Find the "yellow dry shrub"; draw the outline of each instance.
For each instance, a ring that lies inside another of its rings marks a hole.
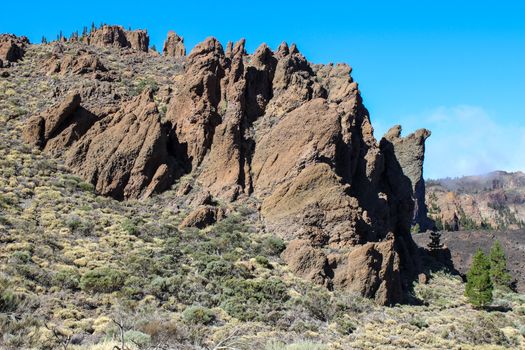
[[[111,327],[111,322],[112,322],[110,318],[106,316],[101,316],[99,317],[93,321],[93,329],[95,333],[105,333],[108,328]]]

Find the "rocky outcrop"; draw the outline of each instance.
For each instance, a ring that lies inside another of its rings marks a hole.
[[[124,48],[130,48],[137,51],[148,52],[149,44],[149,37],[146,31],[142,30],[124,30],[124,28],[120,26],[113,26],[105,25],[100,28],[93,31],[84,39],[85,43],[92,45],[101,47],[110,46]]]
[[[8,67],[11,63],[20,60],[24,55],[26,47],[29,43],[28,38],[24,36],[20,37],[10,34],[0,34],[0,68],[4,67]]]
[[[425,148],[425,140],[432,134],[428,130],[422,129],[405,137],[401,137],[401,125],[396,125],[388,131],[381,142],[383,143],[383,148],[388,148],[395,153],[395,157],[391,158],[396,160],[398,164],[389,164],[392,167],[400,166],[402,175],[408,179],[407,183],[410,182],[414,203],[414,212],[412,220],[412,225],[418,225],[419,231],[423,232],[429,229],[434,229],[435,225],[433,221],[427,217],[428,212],[425,201],[425,182],[423,176],[423,167]],[[399,183],[405,182],[404,179],[398,179]]]
[[[263,44],[251,56],[246,52],[244,40],[228,45],[226,52],[216,39],[210,38],[194,48],[186,59],[183,73],[173,78],[173,88],[168,108],[162,123],[151,90],[125,103],[116,111],[90,111],[92,119],[81,117],[82,107],[59,119],[58,127],[50,134],[46,134],[51,114],[60,113],[56,110],[30,122],[26,131],[28,141],[39,144],[47,152],[63,158],[72,170],[94,184],[98,192],[118,199],[141,198],[166,189],[183,173],[192,173],[198,185],[224,201],[242,201],[250,197],[260,202],[260,211],[265,227],[291,242],[282,256],[295,273],[331,288],[352,290],[386,304],[401,302],[404,290],[410,287],[410,278],[417,275],[417,250],[409,232],[415,218],[413,209],[422,207],[420,199],[424,142],[429,132],[423,129],[403,139],[398,132],[391,132],[379,144],[374,136],[368,112],[363,105],[358,86],[350,76],[351,68],[346,64],[311,65],[294,45],[283,44],[274,52]],[[183,226],[203,227],[218,219],[214,207],[202,202],[200,207],[186,218]],[[42,124],[45,131],[40,141],[37,136]]]
[[[336,288],[342,288],[353,291],[370,298],[374,298],[379,304],[388,304],[395,300],[402,300],[403,296],[401,281],[399,256],[395,251],[393,238],[382,242],[375,243],[370,242],[356,248],[347,254],[337,266],[335,270],[333,283]]]
[[[171,185],[174,177],[180,172],[176,160],[171,154],[169,134],[161,124],[159,113],[153,99],[152,90],[145,90],[141,95],[125,103],[117,110],[108,110],[90,111],[80,106],[80,98],[78,94],[70,95],[62,103],[43,114],[30,119],[24,133],[24,138],[29,142],[36,144],[52,155],[62,157],[70,169],[95,185],[96,191],[101,194],[111,196],[118,199],[147,197],[153,193],[163,191]]]
[[[201,229],[213,224],[224,217],[224,212],[221,208],[210,206],[201,205],[194,210],[186,216],[179,226],[181,228],[192,227],[201,228]]]
[[[94,73],[99,73],[106,72],[107,70],[98,58],[94,55],[84,50],[80,50],[72,54],[61,56],[55,53],[47,62],[47,74],[54,74],[67,75],[65,74],[80,75]]]
[[[28,121],[27,126],[24,131],[23,136],[26,141],[42,148],[44,148],[47,141],[54,137],[59,129],[70,116],[77,110],[80,105],[80,95],[75,93],[66,97],[62,103],[49,109],[42,116],[38,115],[33,117]],[[67,147],[67,144],[62,145]]]
[[[164,56],[173,57],[182,57],[186,56],[186,50],[184,44],[184,38],[179,36],[175,32],[171,31],[168,34],[167,39],[165,40],[162,52]]]

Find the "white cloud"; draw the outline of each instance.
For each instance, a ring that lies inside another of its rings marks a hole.
[[[432,131],[432,135],[427,141],[425,164],[424,170],[426,178],[437,178],[481,174],[491,171],[498,170],[515,171],[520,170],[525,171],[525,125],[513,125],[509,123],[503,123],[481,107],[465,105],[450,107],[440,107],[407,117],[397,119],[402,126],[405,135],[417,129],[424,127]],[[385,131],[381,122],[375,134],[379,138]]]

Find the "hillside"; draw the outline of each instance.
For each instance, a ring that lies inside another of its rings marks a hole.
[[[484,229],[517,229],[525,227],[525,174],[521,172],[510,173],[499,171],[479,176],[469,176],[452,179],[443,179],[427,181],[426,201],[429,209],[429,216],[435,220],[439,229],[453,230]]]
[[[437,349],[518,348],[525,346],[525,295],[496,290],[492,310],[476,310],[465,301],[463,281],[432,260],[412,239],[409,227],[425,213],[423,178],[424,142],[431,134],[424,128],[402,138],[400,126],[395,126],[380,141],[375,138],[369,116],[347,65],[317,65],[309,63],[294,45],[283,44],[273,51],[264,44],[252,54],[246,53],[243,40],[224,48],[212,37],[186,53],[182,37],[170,32],[162,55],[149,49],[146,31],[127,31],[120,27],[104,26],[84,36],[37,46],[12,35],[0,35],[0,349],[114,349],[124,342],[126,349],[237,349],[294,350],[420,348]]]

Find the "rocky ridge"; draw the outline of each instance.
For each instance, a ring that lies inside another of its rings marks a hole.
[[[429,216],[436,220],[440,229],[453,231],[475,229],[519,229],[525,227],[525,175],[521,172],[510,173],[498,171],[479,176],[469,176],[453,179],[442,179],[429,181],[426,196],[426,200],[430,209]]]
[[[118,26],[105,25],[100,28],[93,31],[83,39],[83,42],[87,44],[101,47],[108,46],[114,46],[122,48],[130,48],[137,51],[148,52],[149,48],[149,37],[146,31],[142,30],[124,30],[124,27]]]
[[[157,106],[160,91],[147,88],[138,96],[115,103],[97,104],[98,95],[87,96],[71,91],[62,95],[60,103],[29,120],[23,134],[26,141],[63,160],[72,171],[95,185],[98,193],[120,199],[145,198],[169,188],[184,174],[193,175],[197,184],[222,201],[256,200],[265,228],[273,231],[290,241],[282,257],[295,273],[331,288],[354,290],[383,304],[400,303],[418,266],[417,250],[409,232],[413,222],[424,217],[422,167],[425,139],[431,134],[423,129],[402,139],[399,126],[391,131],[378,144],[357,85],[350,76],[351,68],[344,64],[315,65],[308,62],[295,46],[284,43],[274,52],[263,43],[252,55],[246,53],[244,40],[228,45],[226,51],[216,39],[210,38],[194,48],[184,60],[184,67],[172,79],[164,100],[168,104],[164,115]],[[131,48],[141,52],[148,39],[112,26],[105,26],[89,36],[88,44]],[[191,216],[188,226],[220,220],[223,211],[202,205]],[[103,70],[97,63],[87,59],[91,71]],[[69,69],[70,74],[81,74],[82,69]],[[178,52],[170,43],[166,51]]]

